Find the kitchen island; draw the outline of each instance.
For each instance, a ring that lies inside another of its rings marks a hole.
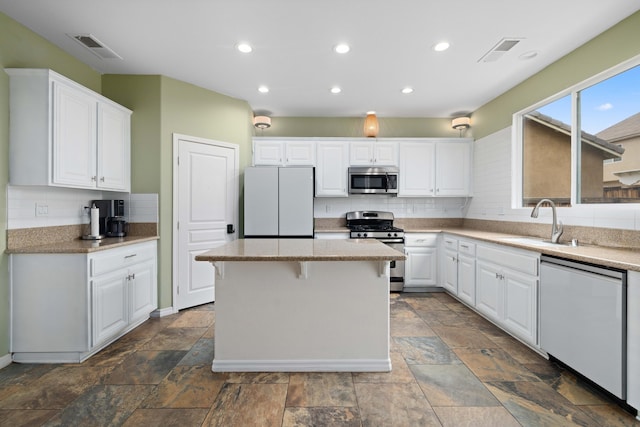
[[[195,260],[212,262],[216,271],[215,296],[215,352],[212,369],[217,372],[272,371],[288,372],[297,371],[391,371],[389,351],[389,261],[405,259],[405,255],[375,240],[247,239],[234,241],[197,256]]]

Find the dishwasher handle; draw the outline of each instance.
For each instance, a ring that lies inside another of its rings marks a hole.
[[[626,271],[607,267],[594,265],[561,258],[554,257],[546,255],[541,255],[541,263],[551,264],[564,267],[583,271],[600,275],[617,279],[622,279],[626,278]]]

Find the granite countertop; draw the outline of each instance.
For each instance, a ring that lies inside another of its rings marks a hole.
[[[133,236],[105,238],[97,241],[89,240],[81,240],[80,238],[43,244],[7,249],[5,252],[9,254],[62,254],[85,253],[95,252],[148,241],[158,240],[159,236],[141,236],[135,235]]]
[[[374,261],[405,260],[405,255],[376,240],[354,239],[322,240],[316,239],[239,239],[196,256],[196,261],[333,261]]]
[[[473,229],[441,227],[404,227],[405,233],[437,233],[442,232],[468,238],[532,251],[547,255],[562,257],[567,259],[586,262],[625,270],[640,271],[640,248],[616,248],[604,246],[580,244],[577,248],[566,244],[552,246],[532,244],[526,242],[511,240],[515,238],[525,238],[530,236],[505,233],[491,232]],[[319,232],[338,232],[337,227],[330,230],[323,227],[314,231]],[[541,238],[531,237],[532,240],[544,240]],[[345,226],[344,231],[348,231]]]
[[[585,245],[581,244],[575,247],[565,244],[561,244],[550,246],[540,246],[536,244],[530,244],[526,242],[514,241],[510,239],[516,238],[529,237],[519,235],[491,232],[487,232],[479,230],[463,229],[443,229],[442,232],[468,238],[515,247],[553,256],[626,270],[640,271],[640,248],[616,248],[593,245]],[[531,237],[532,240],[545,240],[535,237]]]

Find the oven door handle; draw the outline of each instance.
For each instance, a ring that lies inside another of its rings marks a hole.
[[[383,238],[379,239],[376,239],[379,241],[386,244],[393,243],[399,244],[403,244],[404,243],[404,239],[400,238],[392,239],[394,238],[389,239]]]

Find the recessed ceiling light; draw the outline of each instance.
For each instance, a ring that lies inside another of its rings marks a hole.
[[[258,87],[258,91],[262,93],[267,93],[269,92],[269,88],[268,87],[263,85]]]
[[[440,52],[447,50],[450,46],[451,45],[447,42],[439,42],[433,46],[433,50]]]
[[[409,87],[405,87],[400,91],[404,94],[409,94],[413,92],[414,90],[413,88]]]
[[[341,88],[336,86],[335,86],[330,89],[331,93],[336,94],[340,93],[341,92]]]
[[[342,54],[348,53],[350,51],[350,47],[348,44],[342,43],[340,44],[339,44],[334,47],[334,51],[337,53]]]
[[[372,110],[368,111],[367,110],[366,115],[371,115],[376,114],[376,111]]]
[[[522,54],[518,57],[519,59],[523,60],[527,60],[535,58],[539,53],[538,51],[532,50],[534,51],[529,51]]]
[[[253,49],[252,46],[247,43],[240,43],[236,46],[238,50],[239,51],[243,53],[248,53],[252,52]]]

